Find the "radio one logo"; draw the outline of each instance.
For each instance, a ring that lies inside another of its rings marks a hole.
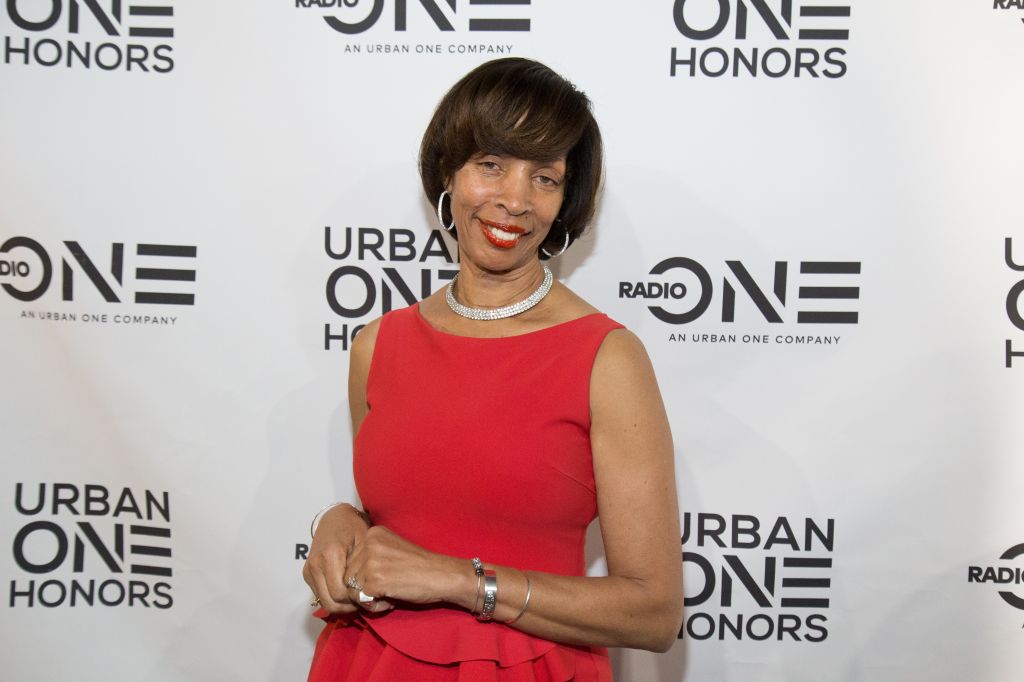
[[[1024,0],[993,0],[993,9],[998,10],[1010,10],[1014,9],[1019,10],[1024,10]],[[1024,21],[1023,17],[1021,21]]]
[[[1022,295],[1024,295],[1024,277],[1011,286],[1006,296],[1005,307],[1008,319],[1018,332],[1024,332],[1024,315],[1022,315]],[[1007,266],[1011,271],[1019,274],[1024,272],[1024,264],[1015,262],[1013,255],[1013,240],[1010,236],[1005,241],[1004,259]],[[1014,359],[1024,356],[1024,345],[1018,345],[1015,349],[1012,339],[1008,338],[1005,341],[1005,368],[1012,368]]]
[[[174,69],[173,49],[168,41],[174,37],[173,7],[169,0],[157,3],[142,1],[124,3],[120,0],[6,0],[5,5],[9,33],[4,36],[4,63],[41,66],[155,73],[167,73]]]
[[[197,256],[197,246],[147,243],[136,244],[127,252],[136,267],[126,268],[126,245],[118,241],[109,245],[109,259],[103,260],[98,249],[87,251],[78,241],[64,240],[61,250],[49,250],[36,240],[25,236],[14,236],[0,243],[0,287],[9,297],[21,302],[39,305],[55,299],[63,302],[102,301],[109,304],[138,304],[168,306],[193,306],[196,294],[192,290],[197,275],[192,262]],[[122,309],[112,312],[60,311],[24,308],[20,318],[69,322],[174,325],[177,316],[145,312],[141,314]]]
[[[452,280],[458,272],[452,253],[439,230],[431,230],[424,241],[411,230],[399,228],[383,229],[372,227],[346,227],[339,231],[326,226],[324,240],[326,254],[336,265],[326,280],[326,302],[331,311],[345,322],[329,322],[324,324],[324,350],[339,349],[347,352],[351,340],[366,323],[395,308],[410,305],[428,296],[442,284]]]
[[[390,40],[386,42],[347,43],[344,52],[356,54],[510,54],[515,46],[509,43],[468,42],[434,43],[423,40],[424,36],[463,36],[476,33],[479,39],[499,33],[521,33],[530,31],[532,19],[524,15],[530,0],[438,0],[331,0],[295,0],[296,9],[318,11],[326,25],[340,34],[356,37],[366,33],[379,39],[382,34],[395,38],[406,36],[411,30],[422,40],[413,43]]]
[[[19,519],[12,544],[17,571],[9,583],[9,607],[141,607],[167,609],[173,605],[172,588],[170,506],[168,493],[126,488],[115,490],[99,484],[43,483],[33,484],[20,482],[15,484],[14,509]]]
[[[1024,610],[1024,542],[1011,547],[1000,555],[999,560],[1006,563],[996,566],[982,566],[972,565],[968,567],[968,584],[993,585],[997,587],[999,597],[1007,604],[1017,609]]]
[[[787,261],[748,263],[738,260],[727,260],[706,265],[691,258],[676,256],[660,261],[650,271],[651,278],[639,281],[619,281],[618,298],[645,302],[652,316],[665,323],[680,326],[700,322],[713,325],[755,321],[759,323],[808,325],[815,329],[819,325],[856,325],[859,321],[859,313],[854,307],[860,296],[858,281],[861,271],[861,261],[800,261],[793,266]],[[700,343],[796,344],[825,345],[838,344],[840,336],[811,333],[756,333],[738,334],[715,327],[715,333],[678,331],[670,334],[669,341]],[[750,273],[754,267],[763,270],[770,267],[772,275],[760,282]],[[743,307],[738,314],[738,293]],[[716,281],[720,281],[720,289],[716,292]],[[713,309],[717,294],[719,305]]]
[[[849,40],[850,5],[836,5],[784,0],[673,0],[672,17],[677,31],[690,45],[670,48],[670,76],[709,77],[830,78],[842,78],[847,72],[845,41]]]
[[[683,520],[682,538],[686,593],[684,603],[686,617],[678,637],[699,640],[767,640],[817,643],[826,640],[835,532],[835,520],[794,519],[785,517],[765,519],[750,515],[686,514]]]

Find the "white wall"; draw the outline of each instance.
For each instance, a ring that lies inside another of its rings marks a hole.
[[[542,2],[504,6],[436,3],[455,30],[440,31],[418,2],[408,2],[406,31],[395,31],[395,0],[383,0],[380,20],[359,34],[338,33],[323,17],[355,22],[371,13],[371,0],[340,9],[277,3],[167,1],[173,15],[110,17],[107,31],[83,2],[74,32],[66,1],[47,28],[54,0],[20,0],[0,9],[0,150],[0,309],[1,535],[13,550],[1,558],[5,607],[0,616],[3,679],[303,679],[316,630],[295,552],[315,511],[330,501],[352,498],[343,341],[324,348],[325,324],[336,336],[381,314],[386,267],[418,289],[423,270],[435,289],[453,266],[439,251],[431,205],[421,197],[415,163],[419,137],[440,95],[481,60],[505,54],[540,58],[590,94],[607,144],[607,182],[600,215],[590,235],[556,263],[559,277],[642,337],[654,359],[675,434],[681,502],[688,517],[687,633],[667,655],[622,651],[614,663],[622,680],[1016,680],[1024,660],[1020,640],[1024,612],[998,593],[1024,598],[1023,559],[999,557],[1023,541],[1020,455],[1023,355],[1006,368],[1006,345],[1024,352],[1024,329],[1014,326],[1006,295],[1024,275],[1005,261],[1024,264],[1020,179],[1024,136],[1024,11],[983,0],[819,0],[850,15],[817,17],[811,3],[798,0],[776,37],[748,0],[746,38],[736,38],[739,0]],[[328,225],[334,251],[344,251],[346,232],[413,242],[416,261],[401,260],[408,250],[332,258],[324,248]],[[662,321],[647,306],[683,314],[701,299],[700,269],[712,283],[707,311],[684,325]],[[756,72],[707,76],[736,51],[768,58]],[[639,282],[686,285],[683,298],[627,298]],[[529,31],[470,31],[471,19],[528,18]],[[77,242],[118,302],[106,301],[66,243]],[[355,269],[373,281],[377,298],[364,314],[344,318],[328,302],[356,309],[367,296]],[[138,291],[193,295],[192,304],[136,303]],[[746,270],[780,321],[769,322],[743,288]],[[721,5],[731,10],[720,35],[692,40],[673,21],[698,31],[714,27]],[[856,323],[807,323],[807,311],[856,312]],[[138,268],[194,272],[194,281],[143,279]],[[807,287],[840,287],[853,298],[815,300]],[[845,264],[846,274],[805,272],[819,262]],[[969,581],[971,565],[982,578],[1010,574],[1010,584]],[[797,58],[816,67],[769,77]],[[735,292],[733,322],[722,319],[727,288]],[[113,277],[112,244],[121,244],[121,281]],[[139,244],[194,247],[156,255]],[[349,268],[328,297],[327,282],[342,266]],[[775,581],[764,588],[766,560],[776,563]],[[44,259],[53,266],[48,288],[40,288]],[[165,576],[131,571],[140,564],[164,569]],[[751,627],[738,638],[720,619]],[[411,51],[367,54],[377,44]],[[827,536],[804,543],[808,524]],[[129,35],[148,26],[174,35]],[[503,53],[459,53],[482,44]],[[849,33],[808,38],[816,28]],[[781,18],[783,2],[761,4]]]

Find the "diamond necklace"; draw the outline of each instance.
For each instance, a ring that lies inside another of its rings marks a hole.
[[[549,292],[553,283],[553,274],[546,264],[543,264],[544,277],[542,282],[538,288],[524,300],[503,307],[487,309],[465,306],[457,301],[454,294],[454,290],[458,275],[450,282],[446,290],[445,299],[452,311],[465,318],[476,320],[495,320],[507,318],[523,313],[538,304]]]

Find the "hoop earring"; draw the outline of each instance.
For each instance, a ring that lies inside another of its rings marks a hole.
[[[443,200],[446,195],[450,196],[449,191],[443,190],[439,197],[437,205],[437,214],[440,227],[451,234],[455,226],[455,220],[453,214],[451,223],[448,225],[444,224],[442,210]]]
[[[542,245],[541,252],[549,258],[553,258],[561,255],[565,252],[569,245],[569,236],[568,231],[565,231],[565,238],[563,246],[560,251],[554,254],[548,252]]]

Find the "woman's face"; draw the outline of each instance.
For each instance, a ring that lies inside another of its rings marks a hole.
[[[451,193],[452,211],[458,231],[460,250],[465,258],[488,270],[507,271],[536,260],[538,250],[545,240],[562,204],[565,190],[566,163],[564,156],[552,161],[534,161],[490,154],[476,154],[456,171],[448,188]]]

